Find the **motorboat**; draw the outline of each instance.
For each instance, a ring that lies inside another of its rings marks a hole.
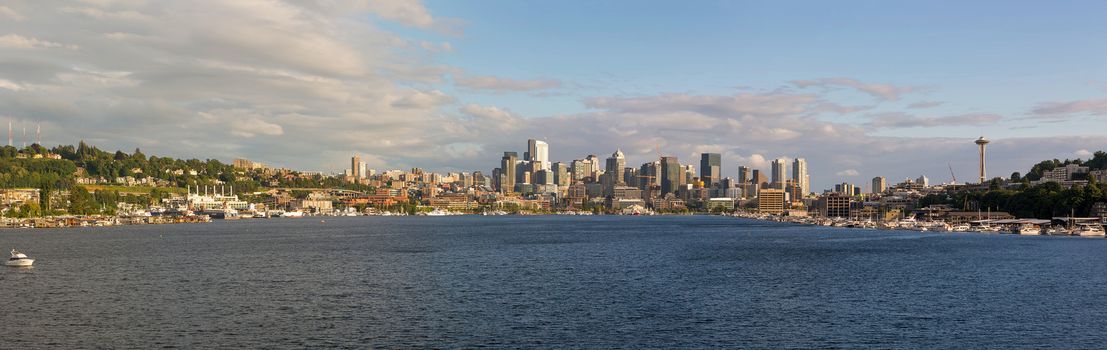
[[[959,224],[951,227],[950,231],[955,232],[967,232],[971,230],[971,226],[968,224]]]
[[[1084,237],[1105,237],[1105,232],[1102,226],[1098,224],[1079,224],[1073,231],[1078,235]]]
[[[28,257],[23,253],[19,252],[12,248],[10,259],[5,263],[7,266],[20,267],[24,267],[31,266],[35,260]]]
[[[1046,234],[1051,235],[1067,236],[1072,234],[1070,230],[1062,226],[1054,226],[1052,227],[1051,227],[1046,230]]]

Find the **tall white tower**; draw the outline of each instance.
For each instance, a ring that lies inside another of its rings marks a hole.
[[[982,185],[985,181],[986,177],[986,173],[985,152],[986,146],[990,141],[982,136],[974,142],[979,146],[979,180]]]

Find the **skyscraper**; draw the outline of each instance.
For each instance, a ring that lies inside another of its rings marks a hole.
[[[590,176],[592,172],[592,165],[590,161],[586,159],[582,160],[576,160],[572,161],[571,166],[571,177],[573,183],[579,182],[586,178]]]
[[[554,182],[559,186],[569,186],[571,182],[571,178],[569,166],[563,162],[557,162],[552,165],[554,177]]]
[[[704,183],[706,187],[712,187],[718,184],[721,177],[721,155],[717,153],[702,153],[700,163],[700,178]]]
[[[351,163],[350,172],[347,174],[355,179],[361,178],[361,159],[359,155],[356,155],[351,158]]]
[[[681,183],[681,179],[684,177],[683,170],[681,167],[677,158],[669,156],[669,157],[661,157],[661,194],[663,195],[675,192]]]
[[[745,184],[750,182],[751,180],[750,168],[745,166],[738,166],[738,180],[739,184]]]
[[[611,157],[607,158],[605,170],[605,174],[610,177],[611,183],[620,185],[625,184],[623,177],[623,169],[625,166],[625,157],[621,149],[613,153]]]
[[[800,196],[804,196],[810,193],[809,176],[807,172],[807,166],[805,158],[797,158],[793,161],[792,172],[793,185],[797,187]]]
[[[500,192],[503,193],[510,193],[514,191],[516,176],[516,168],[517,152],[505,152],[501,160],[501,172],[502,176]]]
[[[638,176],[640,177],[639,188],[644,190],[648,189],[652,186],[661,186],[661,181],[660,170],[661,166],[660,161],[652,161],[654,162],[645,163],[641,165]]]
[[[593,177],[597,176],[600,172],[600,161],[598,155],[589,155],[584,159],[590,162],[591,169],[590,170],[591,172],[587,175]]]
[[[877,194],[884,192],[886,189],[886,181],[884,177],[878,176],[872,179],[871,189],[872,193]]]
[[[786,160],[783,158],[779,158],[772,161],[771,166],[771,182],[770,187],[777,189],[784,189],[784,185],[786,180]]]
[[[528,142],[528,149],[527,153],[529,157],[528,161],[534,162],[538,164],[538,169],[546,170],[550,170],[550,165],[548,153],[549,146],[546,142],[534,139],[530,139]]]

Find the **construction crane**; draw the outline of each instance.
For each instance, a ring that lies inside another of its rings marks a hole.
[[[947,163],[947,166],[948,164],[952,179],[952,184],[956,185],[957,182],[956,177],[952,168],[951,163]]]

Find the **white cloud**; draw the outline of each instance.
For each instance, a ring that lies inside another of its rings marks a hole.
[[[852,177],[859,176],[860,172],[854,169],[845,169],[847,170],[843,170],[836,173],[837,176],[848,177]]]
[[[0,36],[0,48],[21,49],[65,48],[70,49],[78,49],[78,46],[74,45],[67,45],[40,39],[13,34],[9,34]]]
[[[906,128],[927,127],[950,126],[975,125],[991,125],[1000,121],[1004,117],[994,114],[970,114],[936,117],[917,117],[906,113],[898,112],[888,112],[870,116],[871,120],[867,125],[874,128]]]
[[[895,101],[899,99],[903,94],[918,91],[920,88],[909,86],[900,86],[889,84],[867,83],[852,78],[838,77],[832,78],[824,78],[812,80],[800,80],[792,81],[792,84],[800,88],[815,87],[829,88],[835,86],[843,86],[848,87],[882,100]]]
[[[551,79],[542,79],[526,80],[503,78],[492,76],[486,76],[454,75],[455,82],[458,86],[469,89],[478,90],[509,91],[528,91],[545,90],[559,88],[562,84],[560,81]]]
[[[912,109],[923,109],[936,107],[941,105],[945,102],[937,101],[921,101],[912,103],[907,106],[907,108]]]
[[[1073,153],[1078,157],[1082,157],[1086,158],[1091,157],[1095,154],[1093,152],[1086,149],[1080,149]]]
[[[20,91],[24,89],[25,88],[21,85],[12,81],[4,79],[0,79],[0,89],[5,89],[13,91]]]
[[[10,20],[18,22],[24,20],[24,16],[23,16],[14,10],[9,7],[5,6],[0,6],[0,18],[6,18]]]
[[[1062,102],[1052,102],[1042,103],[1038,105],[1032,110],[1032,114],[1041,118],[1064,118],[1075,115],[1083,114],[1099,116],[1107,116],[1107,99],[1089,99],[1087,100],[1081,100]]]

